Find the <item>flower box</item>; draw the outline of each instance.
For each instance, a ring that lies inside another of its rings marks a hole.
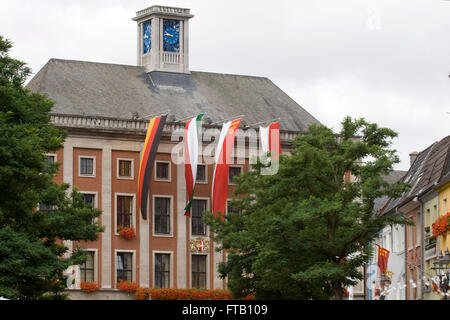
[[[80,283],[80,287],[82,291],[89,292],[99,291],[99,287],[97,283],[95,282],[91,282],[81,281]]]
[[[118,285],[117,283],[117,288],[122,291],[129,293],[129,294],[134,292],[138,289],[138,285],[135,283],[134,283],[120,279]]]
[[[433,236],[437,237],[438,236],[446,236],[450,231],[450,211],[446,213],[446,214],[439,217],[437,219],[432,225],[433,229]]]
[[[126,227],[120,226],[118,226],[117,229],[121,237],[125,239],[130,240],[136,237],[136,233],[134,227],[130,226],[124,226]]]

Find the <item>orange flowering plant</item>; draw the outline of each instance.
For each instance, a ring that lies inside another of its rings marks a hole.
[[[130,293],[134,292],[138,289],[138,285],[129,281],[125,281],[122,279],[120,279],[118,285],[117,283],[117,288],[122,291],[124,291]]]
[[[85,291],[86,292],[93,292],[99,290],[99,287],[96,282],[81,281],[80,284],[81,290]]]
[[[433,235],[436,237],[440,235],[444,236],[448,233],[450,232],[450,211],[445,214],[445,215],[438,217],[436,221],[432,224],[433,230]]]
[[[232,300],[233,298],[230,291],[226,290],[218,289],[212,290],[190,288],[192,289],[157,288],[149,289],[143,288],[139,288],[136,292],[136,298],[140,300],[147,299],[149,295],[152,300]],[[245,300],[253,300],[255,296],[249,295],[242,299]]]
[[[146,288],[145,288],[140,287],[136,290],[135,295],[138,300],[147,300],[149,298],[150,294],[150,289]]]
[[[133,226],[128,226],[122,227],[124,226],[118,226],[117,229],[120,235],[124,238],[128,240],[134,239],[133,238],[137,235]]]

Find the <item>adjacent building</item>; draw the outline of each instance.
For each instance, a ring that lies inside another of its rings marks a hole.
[[[406,217],[412,224],[405,226],[404,239],[404,264],[405,282],[395,283],[396,288],[405,287],[405,298],[408,300],[437,299],[438,297],[433,291],[432,279],[434,276],[431,269],[439,251],[444,246],[432,234],[432,226],[439,213],[443,214],[445,203],[447,186],[446,182],[448,178],[450,169],[450,135],[439,141],[434,143],[420,153],[411,155],[411,167],[401,181],[411,184],[411,189],[398,198],[388,200],[378,214],[400,214]]]

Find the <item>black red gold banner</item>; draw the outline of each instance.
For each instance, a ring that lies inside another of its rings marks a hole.
[[[147,221],[147,208],[150,184],[153,167],[154,162],[165,122],[166,122],[167,115],[156,117],[150,120],[144,145],[141,156],[138,180],[138,199],[139,205],[143,219]]]

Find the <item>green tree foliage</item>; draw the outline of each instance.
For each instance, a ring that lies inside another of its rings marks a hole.
[[[249,172],[237,178],[239,185],[235,191],[237,196],[232,203],[233,210],[240,212],[226,215],[223,219],[209,214],[205,215],[205,221],[214,233],[214,239],[219,245],[218,250],[225,249],[229,258],[218,267],[222,277],[228,277],[228,285],[235,297],[241,297],[254,292],[259,299],[343,299],[344,287],[356,284],[356,280],[363,278],[358,269],[369,259],[370,249],[367,244],[379,230],[389,224],[405,224],[405,218],[374,215],[374,200],[384,195],[395,198],[408,189],[408,185],[403,183],[388,184],[382,177],[393,171],[393,165],[399,162],[395,150],[390,149],[391,139],[398,135],[393,131],[367,122],[363,119],[354,120],[348,117],[342,122],[340,132],[336,134],[328,127],[312,125],[307,134],[295,138],[291,155],[281,155],[278,174],[272,175],[262,175],[260,162]],[[353,177],[350,182],[344,177],[350,172]]]
[[[85,204],[80,194],[74,190],[68,194],[69,184],[58,185],[53,181],[58,169],[58,163],[48,163],[45,153],[54,152],[62,147],[66,133],[53,126],[50,122],[49,112],[54,103],[45,97],[31,92],[22,86],[30,74],[30,70],[25,63],[9,57],[9,52],[12,47],[12,43],[0,35],[0,191],[0,258],[0,295],[12,299],[40,299],[47,293],[53,293],[53,297],[62,297],[57,294],[65,288],[63,273],[70,265],[83,263],[87,257],[81,249],[68,252],[68,248],[63,244],[63,240],[95,240],[103,229],[95,220],[101,212]]]

